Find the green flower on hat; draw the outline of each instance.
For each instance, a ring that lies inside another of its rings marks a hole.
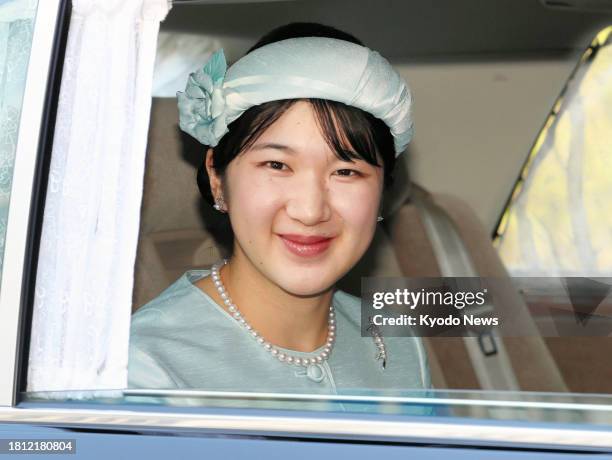
[[[222,48],[211,55],[202,69],[190,74],[186,87],[185,92],[177,92],[179,115],[179,125],[181,129],[195,138],[201,143],[214,148],[220,139],[228,130],[224,111],[225,107],[225,98],[223,90],[223,83],[227,67],[226,61]]]

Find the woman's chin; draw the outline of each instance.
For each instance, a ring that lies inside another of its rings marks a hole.
[[[349,269],[341,270],[342,265],[338,263],[339,255],[331,253],[319,260],[310,260],[308,264],[298,260],[292,260],[291,257],[279,259],[284,261],[279,264],[274,264],[269,273],[272,274],[276,282],[281,288],[287,292],[297,296],[311,296],[320,295],[328,291],[345,273]]]
[[[310,281],[298,276],[298,277],[290,279],[283,277],[284,279],[277,281],[280,287],[287,292],[295,296],[305,297],[319,295],[327,291],[332,288],[335,280],[329,280],[328,282],[322,278]]]

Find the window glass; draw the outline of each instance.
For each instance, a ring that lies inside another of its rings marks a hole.
[[[496,216],[505,208],[507,191],[521,169],[525,151],[576,61],[573,57],[491,59],[484,57],[459,59],[451,53],[437,61],[409,63],[401,55],[392,64],[410,83],[415,96],[418,136],[396,165],[395,181],[385,197],[370,247],[337,284],[341,313],[335,312],[338,335],[349,329],[354,337],[337,341],[333,363],[317,361],[312,351],[284,350],[308,365],[291,367],[271,354],[258,333],[239,322],[215,284],[205,287],[213,265],[226,257],[233,243],[231,221],[200,190],[209,188],[204,163],[206,147],[179,130],[176,91],[184,91],[189,72],[197,71],[215,51],[223,47],[229,67],[255,43],[257,37],[242,33],[231,17],[247,17],[261,5],[176,5],[168,16],[159,35],[134,286],[129,363],[129,389],[110,392],[25,393],[25,400],[38,403],[57,398],[70,402],[93,398],[91,402],[140,406],[154,404],[171,407],[193,406],[304,410],[395,415],[448,415],[461,417],[577,423],[609,423],[612,368],[603,364],[612,351],[603,337],[562,337],[547,315],[534,313],[534,307],[549,308],[551,300],[525,290],[536,282],[528,276],[606,274],[607,221],[594,218],[606,201],[598,194],[608,186],[604,151],[609,100],[607,41],[598,35],[598,51],[583,59],[554,111],[554,122],[548,122],[535,147],[498,234],[496,249],[490,239]],[[380,281],[461,279],[496,281],[495,307],[502,303],[523,329],[507,337],[494,332],[467,335],[419,334],[377,337],[374,327],[364,335],[360,298],[366,294],[367,279]],[[226,29],[207,31],[192,18],[228,16]],[[260,164],[281,175],[278,157],[264,157]],[[536,225],[550,237],[542,243],[539,232],[521,236],[525,226]],[[574,319],[570,295],[566,292],[558,304]],[[578,263],[580,246],[589,249],[586,256],[595,272]],[[255,233],[258,216],[253,212],[244,227]],[[575,224],[582,232],[579,246],[570,241]],[[541,267],[553,259],[550,270],[523,270]],[[552,220],[544,222],[533,214],[536,210]],[[574,148],[580,150],[579,158],[569,161]],[[353,201],[354,209],[364,206],[364,200]],[[547,257],[558,248],[559,260]],[[588,193],[579,194],[575,186],[584,186]],[[251,299],[262,298],[262,292],[253,292]],[[248,305],[247,295],[236,303]],[[272,324],[280,314],[267,317]],[[571,195],[578,201],[562,201]],[[579,201],[589,195],[593,202]],[[587,179],[580,171],[593,173]]]
[[[612,326],[609,316],[612,287],[612,235],[608,201],[612,191],[612,164],[609,153],[609,142],[612,131],[612,94],[610,76],[612,69],[612,47],[610,43],[612,27],[600,31],[585,51],[552,109],[530,152],[501,219],[494,242],[526,304],[543,334],[551,333],[545,340],[568,389],[573,391],[611,393],[612,388],[604,383],[611,375],[607,360],[612,348]]]
[[[33,32],[33,23],[36,11],[37,0],[9,0],[0,3],[0,274],[2,270],[2,263],[4,252],[4,243],[6,231],[14,162],[18,136],[23,95],[25,90],[26,76]]]
[[[498,233],[497,242],[500,254],[511,273],[517,276],[584,276],[607,277],[612,276],[612,217],[608,211],[608,205],[612,190],[612,161],[609,154],[609,141],[612,134],[612,85],[609,77],[612,71],[612,28],[607,28],[599,33],[580,61],[562,94],[556,102],[550,115],[531,152],[513,193],[511,202],[504,214]]]
[[[496,307],[503,306],[521,323],[521,330],[506,338],[490,334],[467,337],[417,337],[425,358],[420,365],[427,377],[403,380],[405,391],[422,387],[459,390],[570,392],[575,390],[607,392],[591,378],[587,385],[579,385],[576,370],[581,360],[563,353],[572,340],[555,341],[558,329],[546,327],[547,316],[534,314],[532,298],[525,298],[518,276],[542,274],[518,272],[504,245],[496,252],[490,237],[494,217],[504,206],[504,181],[509,186],[520,169],[521,149],[537,131],[552,101],[564,84],[576,60],[565,57],[556,61],[518,59],[514,62],[464,61],[407,64],[399,60],[394,65],[412,86],[416,100],[421,99],[419,133],[407,156],[398,160],[394,189],[384,198],[385,220],[378,225],[371,247],[353,269],[338,283],[338,288],[357,297],[363,296],[363,277],[382,279],[393,277],[428,278],[468,277],[497,279]],[[150,329],[164,322],[166,308],[188,291],[189,317],[198,318],[198,304],[212,307],[206,317],[216,331],[231,326],[231,315],[219,315],[223,302],[201,289],[211,265],[226,255],[231,242],[223,239],[231,232],[221,214],[204,201],[194,181],[176,181],[175,177],[193,177],[194,171],[202,168],[205,151],[202,145],[177,130],[176,91],[184,91],[188,73],[198,70],[215,51],[222,47],[230,65],[241,57],[257,40],[236,34],[207,33],[188,26],[187,7],[172,10],[160,34],[153,90],[154,96],[139,249],[135,277],[133,330],[147,332],[132,334],[133,343],[145,344],[154,355],[134,350],[131,359],[139,365],[138,373],[147,377],[132,381],[133,388],[148,388],[147,381],[168,388],[191,388],[214,391],[272,391],[281,387],[260,387],[254,382],[231,378],[223,366],[200,389],[190,379],[177,381],[173,367],[161,370],[153,363],[168,352],[155,346],[164,329]],[[589,59],[584,65],[593,66],[595,87],[584,99],[597,102],[582,108],[581,126],[606,132],[598,113],[606,106],[606,99],[595,94],[608,88],[601,75],[605,74],[605,51],[601,48],[597,60]],[[559,219],[569,219],[570,212],[559,212],[551,200],[556,196],[548,181],[541,189],[549,195],[533,198],[534,206]],[[297,383],[290,389],[296,393],[360,391],[377,395],[384,391],[378,387],[343,388],[340,380],[337,385],[315,390]],[[184,369],[193,358],[189,351],[175,354],[173,364]],[[603,169],[583,166],[598,173],[600,186],[588,179],[594,194],[607,184]],[[249,347],[233,337],[224,347],[239,352]],[[247,375],[258,358],[247,354],[242,368]],[[602,144],[593,139],[588,149],[603,158]],[[408,337],[384,337],[391,345],[410,342]],[[220,366],[209,358],[202,358],[199,366],[210,368]],[[591,225],[605,239],[604,224],[599,220]],[[469,106],[468,123],[454,117]],[[535,264],[532,252],[522,249],[525,261]],[[522,240],[507,229],[507,241]],[[596,341],[587,348],[608,349]],[[575,273],[585,273],[584,267],[574,264]],[[568,131],[580,130],[567,119]],[[576,342],[587,343],[591,338],[580,337]],[[207,7],[190,9],[196,15]],[[174,183],[172,190],[158,185]],[[552,223],[544,226],[553,231],[557,226]],[[491,193],[483,193],[482,187],[491,187]],[[590,365],[582,360],[581,372]],[[467,134],[456,126],[474,130]],[[447,151],[451,143],[459,152]]]
[[[449,390],[431,390],[427,392],[411,391],[378,391],[368,390],[345,392],[339,395],[322,395],[287,393],[257,393],[249,392],[239,393],[208,391],[136,390],[125,390],[122,396],[113,391],[99,391],[94,398],[83,399],[69,392],[64,393],[63,402],[78,404],[130,405],[135,408],[161,405],[176,409],[197,407],[234,408],[295,411],[304,411],[377,415],[395,417],[421,415],[462,417],[503,421],[553,422],[598,425],[608,425],[612,423],[611,396],[598,394],[577,394]],[[62,392],[51,395],[43,392],[23,394],[29,403],[54,404],[50,399],[58,399]]]

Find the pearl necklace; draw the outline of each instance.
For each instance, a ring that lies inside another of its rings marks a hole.
[[[306,367],[313,364],[319,364],[328,359],[334,345],[336,329],[334,308],[332,303],[329,309],[328,328],[328,335],[325,347],[317,356],[311,358],[301,357],[284,352],[268,342],[255,331],[242,315],[227,293],[221,279],[219,272],[220,267],[227,263],[227,259],[225,259],[213,265],[211,269],[211,276],[220,296],[228,308],[229,312],[264,348],[268,352],[280,361],[291,365],[302,366]]]

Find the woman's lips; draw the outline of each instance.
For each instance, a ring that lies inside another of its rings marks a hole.
[[[318,255],[327,250],[330,245],[333,238],[330,238],[315,236],[285,235],[279,235],[288,250],[289,249],[292,253],[304,257],[309,257]]]

